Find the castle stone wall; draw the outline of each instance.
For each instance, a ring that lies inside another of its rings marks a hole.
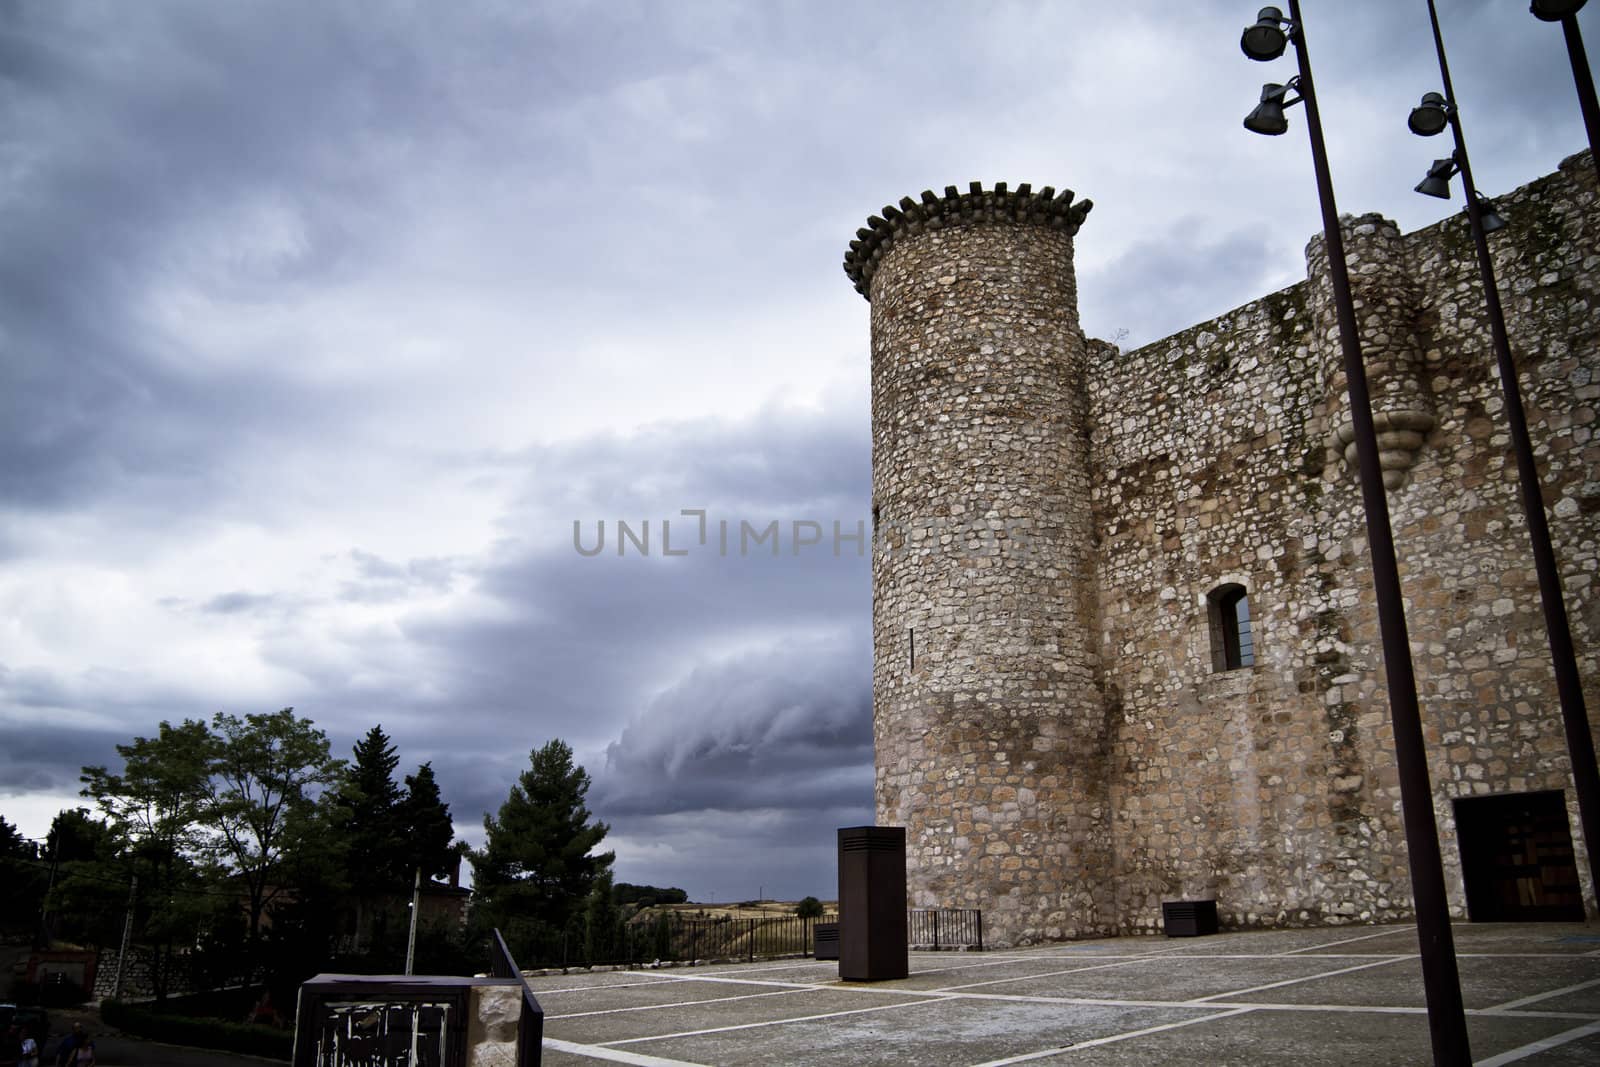
[[[1089,369],[1107,695],[1118,713],[1111,784],[1120,921],[1128,930],[1158,927],[1160,899],[1214,895],[1228,925],[1386,920],[1409,915],[1411,904],[1377,621],[1356,474],[1345,458],[1347,406],[1321,238],[1307,250],[1310,280],[1129,354],[1098,344]],[[1549,652],[1471,241],[1461,216],[1404,237],[1386,219],[1346,218],[1347,251],[1377,413],[1406,412],[1382,443],[1452,911],[1465,915],[1453,797],[1564,789],[1589,910],[1593,913]],[[1594,172],[1586,157],[1498,202],[1512,226],[1492,239],[1563,574],[1590,708],[1596,703],[1596,513],[1600,511],[1600,449],[1592,436],[1600,371]],[[1225,581],[1247,586],[1254,627],[1256,666],[1217,673],[1210,663],[1205,593]]]
[[[1083,216],[1002,187],[888,208],[853,244],[846,268],[873,305],[875,723],[879,822],[906,825],[914,906],[981,906],[998,943],[1159,928],[1162,900],[1214,896],[1227,926],[1383,921],[1409,916],[1411,901],[1377,621],[1322,239],[1308,247],[1308,280],[1130,353],[1082,337],[1077,325],[1070,240]],[[1452,909],[1466,914],[1453,807],[1456,798],[1544,790],[1564,791],[1588,914],[1594,914],[1554,679],[1475,261],[1463,216],[1408,235],[1370,214],[1345,220],[1349,263],[1372,386]],[[1497,201],[1511,227],[1491,238],[1591,714],[1600,723],[1600,440],[1600,207],[1588,155]],[[1246,587],[1255,642],[1254,665],[1218,670],[1207,594],[1228,583]]]

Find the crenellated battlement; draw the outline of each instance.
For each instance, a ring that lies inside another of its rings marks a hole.
[[[844,258],[843,267],[858,292],[870,300],[870,285],[878,264],[897,239],[947,227],[980,223],[1025,223],[1064,229],[1075,235],[1093,206],[1091,199],[1074,202],[1075,192],[1046,186],[1035,192],[1029,182],[1009,191],[1007,182],[997,182],[988,192],[975,180],[963,194],[954,184],[946,186],[942,197],[927,189],[920,194],[920,202],[907,197],[882,209],[881,214],[869,217],[867,226],[859,229]]]

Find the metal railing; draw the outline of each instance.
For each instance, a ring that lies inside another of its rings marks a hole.
[[[934,950],[965,949],[981,951],[983,947],[982,913],[980,909],[913,909],[908,912],[908,941],[912,949]]]
[[[837,923],[838,916],[830,914],[815,918],[788,916],[689,918],[669,911],[651,921],[629,923],[612,943],[589,953],[577,937],[564,938],[558,950],[530,965],[536,968],[564,968],[598,966],[634,966],[652,963],[737,961],[788,956],[812,956],[816,923]],[[982,912],[978,909],[914,909],[907,912],[908,942],[912,950],[983,950]]]
[[[529,985],[523,977],[500,932],[497,928],[493,933],[490,948],[491,964],[490,973],[496,978],[517,980],[521,986],[523,1003],[519,1020],[517,1067],[538,1067],[541,1061],[543,1010]]]

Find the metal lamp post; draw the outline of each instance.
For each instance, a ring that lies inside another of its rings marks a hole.
[[[1416,191],[1449,198],[1448,179],[1459,172],[1465,188],[1467,212],[1476,250],[1518,473],[1522,500],[1535,562],[1546,623],[1592,885],[1600,895],[1600,776],[1584,696],[1533,450],[1486,234],[1506,225],[1475,190],[1434,0],[1427,0],[1445,94],[1427,93],[1408,119],[1410,129],[1421,136],[1434,136],[1448,126],[1456,143],[1450,160],[1437,160]],[[1566,4],[1568,23],[1582,2]],[[1545,7],[1562,6],[1551,0]]]
[[[1597,101],[1595,85],[1575,16],[1587,0],[1532,0],[1530,11],[1540,20],[1548,22],[1561,22],[1594,163],[1600,173],[1600,150],[1596,146],[1600,139],[1600,105]]]
[[[1254,133],[1281,134],[1287,127],[1282,108],[1304,102],[1323,220],[1329,266],[1348,387],[1393,726],[1407,848],[1434,1059],[1437,1067],[1465,1067],[1471,1060],[1451,928],[1402,595],[1368,389],[1346,265],[1344,250],[1298,0],[1290,0],[1290,18],[1285,20],[1280,9],[1265,6],[1241,37],[1241,49],[1252,60],[1267,61],[1282,55],[1288,43],[1294,43],[1300,72],[1287,85],[1264,88],[1261,102],[1244,122]],[[1296,99],[1287,99],[1289,89],[1299,92]]]

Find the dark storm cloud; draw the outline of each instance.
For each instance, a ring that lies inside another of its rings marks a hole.
[[[4,791],[0,795],[0,806],[4,806],[4,794],[32,791],[75,793],[81,788],[80,777],[82,767],[96,765],[121,766],[115,745],[130,743],[134,738],[104,727],[60,726],[45,723],[0,726],[0,782],[4,782]]]
[[[824,640],[787,640],[761,652],[699,666],[637,713],[607,750],[604,767],[597,772],[596,806],[618,817],[704,810],[786,809],[817,810],[869,802],[873,777],[870,676],[870,636],[861,628],[851,628]]]
[[[507,763],[522,764],[529,749],[552,737],[565,737],[581,750],[600,751],[661,689],[680,684],[698,663],[720,661],[731,647],[805,645],[816,635],[850,632],[860,641],[869,605],[867,545],[841,540],[835,552],[833,522],[849,535],[867,526],[869,457],[864,426],[833,416],[773,410],[743,421],[706,420],[540,451],[529,458],[536,488],[505,522],[510,535],[478,577],[476,590],[507,607],[497,618],[416,622],[406,627],[410,638],[457,664],[452,698],[471,711],[453,730],[508,739]],[[839,656],[860,667],[862,652],[836,642],[811,649],[813,675],[852,679],[838,698],[866,718],[864,673],[839,674]],[[778,523],[779,553],[772,555],[771,540],[746,552],[737,537],[742,522],[764,529]],[[629,542],[617,553],[619,518],[639,532],[647,522],[652,532],[648,557]],[[585,547],[593,549],[599,521],[606,523],[605,551],[586,558],[572,544],[575,520]],[[697,518],[680,514],[684,508],[707,509],[707,544],[699,544]],[[672,522],[673,558],[662,555],[662,521]],[[792,535],[798,520],[804,538],[820,532],[820,544],[796,546]],[[735,531],[725,555],[716,530],[723,520]]]

